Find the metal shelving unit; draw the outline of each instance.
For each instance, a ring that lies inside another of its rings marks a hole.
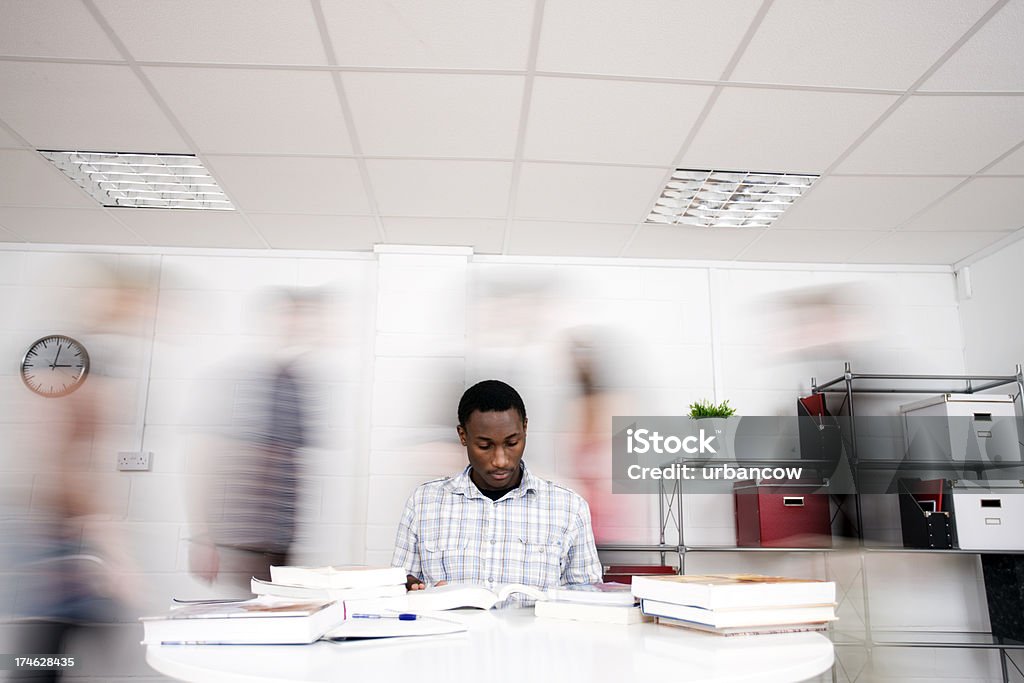
[[[864,543],[862,511],[859,496],[854,495],[857,541],[855,548],[860,553],[862,585],[864,598],[864,635],[860,636],[833,629],[829,634],[835,645],[871,648],[965,648],[999,650],[1003,679],[1007,683],[1010,665],[1024,675],[1006,652],[1024,650],[1024,642],[1000,638],[990,633],[970,632],[872,630],[868,602],[867,573],[864,558],[867,553],[937,553],[981,555],[990,551],[944,550],[870,546]],[[915,394],[976,393],[1012,384],[1016,386],[1016,398],[1024,415],[1024,370],[1018,364],[1014,375],[998,376],[976,375],[929,375],[854,373],[848,361],[841,376],[819,385],[812,377],[812,393],[844,393],[851,428],[855,420],[854,394]],[[669,487],[662,479],[659,501],[660,543],[651,545],[611,544],[598,546],[599,551],[660,552],[663,563],[670,552],[678,557],[679,573],[685,573],[685,555],[691,552],[772,553],[831,553],[844,548],[773,548],[688,545],[685,540],[682,509],[682,484],[674,479]],[[978,461],[936,462],[918,461],[899,464],[907,469],[923,471],[947,468],[980,472],[997,469],[1024,468],[1024,463],[989,463]],[[848,436],[849,461],[855,477],[860,469],[866,471],[893,469],[894,462],[858,459],[855,429],[850,428]],[[925,388],[881,386],[857,387],[861,381],[884,382],[940,382],[962,383],[960,387]],[[802,465],[828,464],[826,460],[772,460],[777,464],[798,463]],[[678,461],[690,465],[714,464],[713,459],[683,458]],[[678,533],[669,540],[667,529],[673,525]],[[992,554],[1009,554],[1005,552],[991,551]]]
[[[1015,384],[1019,419],[1024,413],[1024,372],[1018,363],[1014,375],[998,376],[968,375],[922,375],[855,373],[847,361],[843,375],[820,385],[812,377],[812,393],[844,393],[850,427],[847,436],[849,460],[855,475],[860,471],[876,471],[899,468],[920,471],[933,471],[946,469],[982,473],[994,470],[1024,467],[1024,462],[992,463],[977,461],[916,461],[895,463],[882,460],[863,460],[858,457],[853,394],[927,394],[960,393],[971,394]],[[948,631],[871,629],[868,583],[865,556],[878,553],[950,554],[971,555],[996,554],[1016,554],[1009,551],[983,551],[952,549],[928,549],[879,546],[870,546],[865,543],[860,495],[854,495],[858,533],[860,540],[861,577],[864,603],[864,637],[858,640],[870,653],[873,648],[963,648],[999,650],[1003,681],[1008,683],[1010,665],[1023,677],[1023,673],[1007,652],[1024,650],[1024,642],[998,637],[989,632],[952,632]],[[884,386],[857,387],[857,383],[863,381],[886,382],[942,382],[963,383],[960,387],[923,388]],[[839,630],[833,634],[841,640],[851,636]],[[853,636],[849,644],[855,644],[859,638]]]

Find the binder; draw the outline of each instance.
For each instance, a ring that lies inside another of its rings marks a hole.
[[[949,485],[946,479],[925,480],[915,479],[900,479],[898,483],[899,504],[904,547],[915,548],[949,549],[953,547],[953,539],[951,521],[951,513],[943,507],[948,499],[944,494]]]

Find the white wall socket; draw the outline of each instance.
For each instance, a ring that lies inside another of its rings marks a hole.
[[[148,471],[150,467],[152,452],[118,452],[117,467],[119,471]]]

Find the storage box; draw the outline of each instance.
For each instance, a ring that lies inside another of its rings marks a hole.
[[[1017,480],[976,482],[960,480],[952,482],[951,493],[951,506],[954,542],[959,549],[967,550],[1024,551],[1024,482]]]
[[[737,482],[734,486],[737,532],[737,545],[741,547],[828,547],[832,546],[829,495],[819,492],[822,486],[820,482],[801,481],[761,483],[755,482]]]
[[[603,567],[603,581],[607,583],[614,583],[631,584],[633,576],[674,575],[678,573],[675,567],[664,565],[608,565]]]
[[[1021,448],[1015,402],[1012,396],[996,394],[944,394],[901,406],[900,411],[904,424],[904,442],[908,460],[944,462],[948,461],[1021,462]]]
[[[916,548],[948,549],[953,547],[951,514],[947,508],[949,504],[949,481],[944,479],[927,480],[913,479],[902,479],[898,482],[899,502],[902,534],[904,547]]]

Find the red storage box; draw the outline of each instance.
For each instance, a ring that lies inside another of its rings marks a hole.
[[[832,546],[829,498],[828,494],[818,492],[822,484],[803,481],[760,483],[750,481],[734,483],[734,491],[737,531],[737,547],[828,547]]]
[[[652,575],[672,575],[677,574],[677,570],[673,566],[657,565],[609,565],[604,567],[603,578],[603,582],[612,582],[626,584],[631,584],[633,576]]]

